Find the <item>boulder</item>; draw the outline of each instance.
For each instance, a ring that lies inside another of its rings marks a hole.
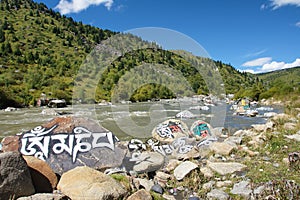
[[[37,193],[51,193],[56,187],[58,181],[56,175],[47,163],[44,161],[32,156],[23,156],[29,168],[32,179],[33,184]]]
[[[91,199],[108,200],[116,199],[120,199],[125,196],[127,192],[120,183],[115,180],[111,177],[103,173],[91,168],[84,166],[80,167],[77,167],[63,174],[58,184],[57,188],[64,194],[65,194],[73,200]]]
[[[117,142],[117,138],[110,131],[99,125],[96,121],[88,119],[69,116],[62,117],[57,117],[41,126],[39,126],[31,130],[14,137],[2,140],[3,150],[5,151],[18,149],[23,155],[36,157],[47,162],[54,171],[56,173],[61,175],[62,173],[79,166],[89,166],[97,169],[117,167],[121,165],[127,151],[127,147]]]
[[[182,163],[176,167],[174,171],[174,175],[177,180],[181,180],[188,174],[193,170],[197,168],[198,166],[198,165],[190,161],[186,161]]]
[[[232,173],[244,170],[247,166],[236,162],[213,162],[207,161],[207,166],[213,170],[221,175],[232,174]]]
[[[18,152],[7,152],[5,153],[0,153],[0,178],[1,182],[0,187],[0,200],[4,200],[13,199],[24,196],[28,196],[34,194],[35,190],[33,185],[28,167],[25,161],[22,157]]]
[[[189,135],[189,131],[187,125],[183,122],[179,120],[173,119],[169,119],[159,124],[153,129],[152,133],[152,137],[157,140],[163,143],[170,143],[174,141],[176,139],[181,137],[185,137]]]
[[[128,197],[127,200],[152,200],[152,198],[151,194],[147,191],[143,189],[142,189],[140,190],[139,190],[131,195],[131,196]]]

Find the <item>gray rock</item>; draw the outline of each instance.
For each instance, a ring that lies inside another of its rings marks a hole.
[[[239,163],[233,162],[213,162],[207,161],[207,166],[213,170],[221,175],[231,174],[235,172],[244,170],[247,166]]]
[[[45,193],[39,193],[26,197],[21,197],[16,200],[66,200],[71,199],[66,196],[62,194]]]
[[[28,196],[34,194],[35,190],[33,185],[28,167],[26,162],[18,152],[7,152],[5,153],[0,153],[0,200],[4,200],[13,199],[24,196]]]
[[[227,193],[221,190],[215,189],[214,189],[208,193],[207,194],[207,199],[212,200],[228,200],[230,197]]]
[[[193,170],[197,168],[198,166],[198,165],[190,161],[185,161],[175,168],[174,173],[174,175],[177,180],[181,180],[188,174]]]
[[[101,172],[91,168],[85,166],[83,167],[77,167],[67,172],[62,175],[57,187],[63,194],[65,194],[73,200],[92,199],[109,200],[116,199],[120,199],[125,196],[127,192],[120,183],[115,180],[111,177]]]
[[[138,173],[151,172],[159,170],[164,164],[164,156],[159,153],[155,152],[142,152],[140,155],[132,159],[127,160],[129,161],[124,161],[123,165],[125,165],[126,169],[129,169],[130,165],[132,165],[132,169],[136,172]]]
[[[160,194],[163,194],[163,188],[158,184],[154,184],[151,189],[151,191],[153,191]]]
[[[250,182],[248,181],[241,181],[241,182],[234,184],[233,189],[231,191],[232,194],[236,194],[241,196],[245,198],[246,199],[248,199],[249,198],[252,191],[250,186]]]

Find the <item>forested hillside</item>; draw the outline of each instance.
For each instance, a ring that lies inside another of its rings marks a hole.
[[[286,98],[287,99],[292,100],[288,98],[294,97],[295,98],[300,96],[300,66],[295,68],[285,69],[268,73],[258,74],[258,78],[263,81],[265,88],[265,92],[261,94],[261,98],[267,98],[274,97],[280,99]]]
[[[74,82],[81,64],[85,61],[86,57],[98,44],[117,33],[77,22],[48,8],[43,4],[39,4],[29,0],[1,0],[0,7],[0,107],[13,106],[22,106],[35,105],[36,101],[43,92],[50,98],[66,99],[71,104]],[[226,93],[237,93],[243,88],[247,89],[260,86],[260,81],[251,74],[239,72],[233,67],[220,61],[215,61],[205,58],[196,57],[188,53],[182,56],[184,52],[166,51],[153,44],[153,48],[132,51],[120,56],[107,66],[97,84],[97,90],[95,96],[87,98],[88,102],[98,102],[102,100],[111,100],[111,96],[115,86],[126,72],[143,63],[154,63],[168,66],[177,71],[186,78],[195,94],[205,94],[210,93],[207,84],[219,84],[219,82],[206,83],[202,76],[211,76],[214,70],[221,74]],[[151,83],[136,89],[133,94],[123,94],[132,101],[141,101],[156,98],[170,98],[176,95],[187,95],[184,88],[179,88],[175,94],[166,87],[156,83]],[[126,46],[132,39],[142,45],[147,43],[139,38],[131,35],[119,44]],[[202,66],[203,71],[199,74],[193,67],[193,63]],[[216,69],[205,67],[208,65],[215,65]],[[150,74],[145,74],[146,79],[150,78]],[[188,61],[182,57],[189,57]]]

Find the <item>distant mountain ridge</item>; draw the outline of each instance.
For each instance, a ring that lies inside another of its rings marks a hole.
[[[9,106],[23,106],[34,105],[43,92],[51,98],[57,98],[64,99],[70,103],[72,99],[74,83],[74,78],[83,79],[85,77],[77,77],[79,69],[91,51],[100,43],[119,33],[102,29],[81,23],[52,10],[42,3],[36,3],[31,0],[1,0],[0,5],[0,109]],[[83,90],[78,96],[85,99],[86,103],[97,102],[104,100],[110,101],[114,89],[126,72],[143,63],[155,63],[169,66],[183,75],[191,86],[195,94],[207,94],[211,92],[207,84],[217,84],[217,82],[206,83],[202,76],[210,76],[214,72],[205,66],[214,65],[222,77],[223,82],[226,93],[235,93],[237,98],[243,95],[259,99],[261,94],[267,92],[267,87],[271,87],[272,83],[265,84],[268,78],[263,75],[254,75],[236,70],[231,65],[205,58],[193,56],[186,52],[182,58],[183,52],[160,50],[157,45],[153,44],[153,48],[147,48],[126,53],[115,60],[104,71],[98,82],[95,96],[86,96],[95,88],[91,88],[88,82],[81,82]],[[135,90],[133,94],[121,94],[133,101],[141,101],[159,98],[172,98],[176,94],[160,84],[148,84]],[[124,40],[118,42],[125,47],[127,44],[145,46],[149,46],[147,42],[128,33]],[[193,69],[192,64],[183,59],[186,55],[193,62],[203,65],[201,75]],[[179,95],[187,95],[184,88],[178,87]],[[150,74],[145,74],[145,79],[151,79]],[[137,85],[126,85],[131,88]]]

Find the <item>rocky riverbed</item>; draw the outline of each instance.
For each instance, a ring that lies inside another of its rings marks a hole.
[[[49,122],[18,135],[5,137],[1,142],[0,165],[1,176],[0,193],[0,199],[36,200],[41,199],[127,199],[131,200],[140,199],[187,199],[192,200],[203,199],[296,199],[300,197],[299,184],[299,171],[300,155],[299,148],[300,136],[299,115],[276,114],[264,124],[253,125],[250,129],[227,133],[202,121],[198,121],[189,128],[179,120],[168,120],[159,124],[152,132],[152,137],[145,140],[134,139],[127,141],[119,141],[112,132],[100,126],[92,120],[67,116],[55,118]]]

